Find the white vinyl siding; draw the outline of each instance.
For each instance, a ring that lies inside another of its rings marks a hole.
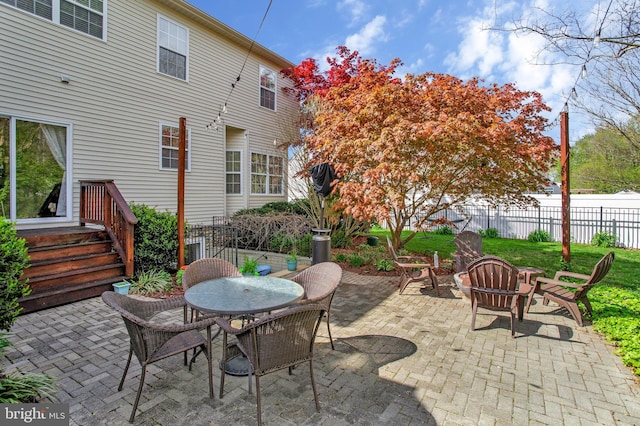
[[[179,140],[180,134],[179,127],[173,125],[160,123],[160,168],[167,170],[178,170],[179,148]],[[185,170],[190,172],[190,129],[187,129],[185,165]]]
[[[286,195],[251,195],[250,190],[250,151],[281,155],[286,163],[286,152],[274,152],[273,141],[295,133],[294,123],[298,108],[295,98],[278,90],[277,113],[260,106],[256,82],[261,64],[276,71],[293,65],[264,55],[259,45],[248,55],[248,45],[242,45],[218,30],[214,24],[206,25],[154,0],[108,1],[108,43],[0,3],[0,57],[12,59],[0,63],[0,115],[45,118],[53,122],[73,124],[73,218],[67,225],[76,224],[79,218],[79,180],[112,179],[127,201],[173,212],[177,211],[177,176],[175,171],[161,169],[160,122],[177,128],[180,117],[186,117],[190,134],[187,160],[190,172],[185,177],[185,220],[192,224],[210,223],[212,216],[231,214],[240,209],[260,206],[267,202],[286,199]],[[159,14],[189,30],[188,83],[157,72],[157,20]],[[226,195],[226,150],[242,151],[241,195]],[[246,59],[246,63],[240,84],[236,84],[219,130],[207,130],[206,126],[220,110]],[[278,74],[277,88],[291,84]],[[61,74],[69,77],[69,84],[60,82]]]
[[[53,22],[76,30],[89,35],[102,39],[104,38],[105,19],[104,14],[106,0],[0,0],[1,3],[4,3]]]
[[[276,111],[276,73],[273,71],[261,65],[260,68],[260,106],[272,110]]]
[[[283,157],[275,156],[253,152],[251,155],[251,193],[257,195],[282,195],[284,190],[283,186],[284,180],[284,174]]]
[[[158,72],[183,80],[187,80],[189,40],[189,30],[161,16],[158,16]]]
[[[242,194],[242,188],[241,181],[242,177],[241,162],[241,151],[236,151],[230,150],[226,152],[226,193],[232,195],[237,195]]]

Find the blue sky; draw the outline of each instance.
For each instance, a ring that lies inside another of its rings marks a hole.
[[[543,42],[534,36],[520,36],[507,32],[487,31],[488,28],[540,10],[560,11],[568,7],[597,8],[599,0],[581,0],[578,5],[571,5],[565,0],[448,0],[273,0],[265,21],[259,32],[260,25],[270,0],[187,0],[192,4],[212,16],[296,64],[309,57],[315,58],[323,65],[327,56],[335,56],[335,46],[343,45],[360,52],[362,57],[375,59],[386,66],[394,58],[402,59],[404,65],[398,72],[420,74],[428,71],[450,74],[463,79],[477,76],[489,83],[515,83],[520,90],[535,90],[541,93],[546,103],[553,109],[548,117],[552,122],[562,109],[580,73],[580,66],[561,64],[550,66],[533,64]],[[570,120],[570,139],[572,143],[593,129],[591,123],[577,114],[572,114]],[[549,135],[557,139],[558,130],[550,130]],[[548,55],[545,60],[554,61]]]

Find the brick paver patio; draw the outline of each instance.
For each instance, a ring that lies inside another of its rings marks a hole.
[[[519,324],[515,340],[510,337],[508,314],[479,310],[476,332],[469,331],[471,307],[449,278],[441,287],[441,298],[436,298],[432,289],[411,284],[403,295],[398,295],[394,279],[345,273],[332,305],[332,330],[337,350],[331,351],[325,327],[320,327],[314,366],[322,411],[316,413],[306,364],[296,368],[290,377],[285,370],[262,378],[263,420],[268,425],[477,425],[528,425],[549,424],[588,425],[640,425],[640,387],[636,378],[613,353],[614,349],[588,326],[579,329],[571,318],[536,299],[524,322]],[[69,403],[72,425],[127,425],[139,378],[140,367],[134,363],[122,392],[116,392],[128,352],[128,336],[121,319],[98,298],[21,316],[12,330],[16,347],[6,351],[4,364],[27,371],[45,372],[57,377],[59,401]],[[247,377],[227,377],[224,399],[218,399],[219,369],[214,372],[216,398],[208,398],[205,360],[199,359],[190,373],[178,355],[150,366],[135,424],[150,425],[248,425],[256,423],[255,394],[247,394]],[[215,339],[214,357],[221,357],[221,339]]]

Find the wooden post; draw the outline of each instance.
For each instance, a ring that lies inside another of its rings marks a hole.
[[[186,118],[181,116],[179,126],[179,144],[178,167],[178,188],[177,211],[177,223],[178,243],[177,264],[178,270],[184,266],[184,214],[185,186],[186,151],[186,141],[187,135]]]
[[[560,128],[561,150],[561,165],[562,187],[562,258],[566,263],[570,263],[571,259],[570,248],[570,188],[569,167],[570,163],[569,158],[569,120],[567,111],[560,112]]]

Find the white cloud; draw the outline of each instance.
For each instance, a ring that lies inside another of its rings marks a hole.
[[[343,0],[337,4],[337,8],[339,12],[346,11],[351,17],[351,25],[355,25],[363,19],[367,8],[366,4],[360,0]]]
[[[458,52],[449,54],[446,58],[444,62],[452,71],[455,75],[461,73],[467,75],[479,74],[480,77],[487,77],[493,73],[495,66],[501,63],[504,59],[504,54],[502,45],[503,41],[503,37],[500,33],[491,32],[487,30],[489,23],[481,18],[475,18],[473,19],[465,19],[460,23],[459,32],[462,34],[463,38],[458,47]]]
[[[383,16],[379,15],[369,22],[358,32],[347,37],[344,44],[352,51],[358,51],[362,57],[366,57],[375,51],[375,43],[379,41],[385,41],[386,37],[384,27],[387,19]]]

